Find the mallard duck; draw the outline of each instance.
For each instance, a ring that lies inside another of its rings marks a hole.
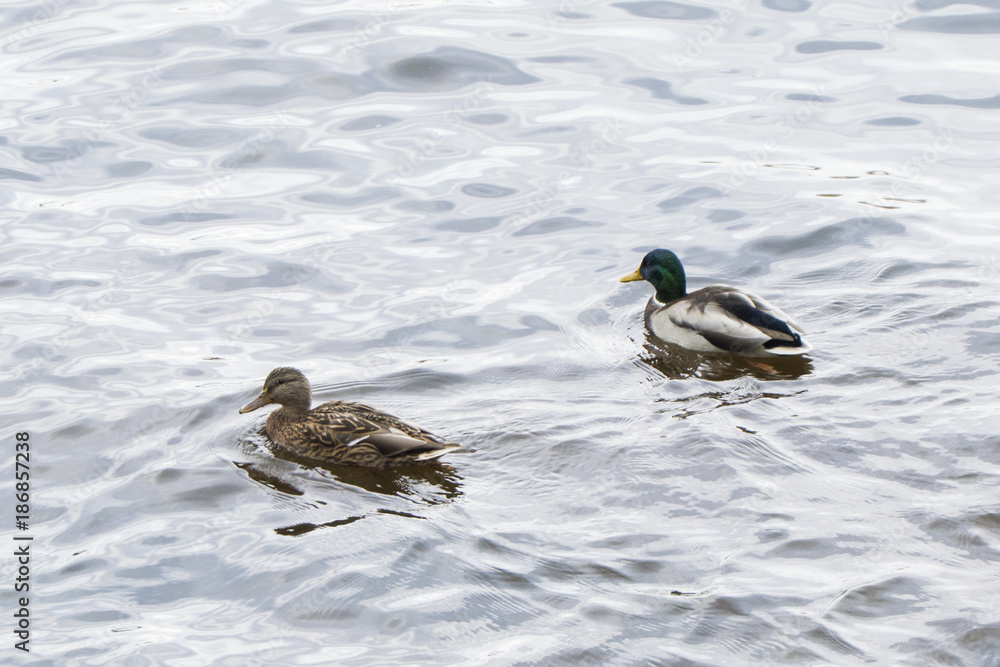
[[[717,285],[686,293],[685,273],[679,258],[671,250],[657,249],[647,253],[636,271],[621,278],[619,282],[648,281],[656,290],[645,308],[645,321],[649,330],[660,339],[699,352],[726,351],[750,357],[766,357],[776,355],[800,355],[812,349],[801,335],[801,327],[764,299],[733,287]]]
[[[270,372],[265,381],[261,394],[253,401],[240,409],[240,415],[273,403],[281,404],[280,408],[269,415],[265,425],[265,434],[280,446],[302,456],[336,464],[376,467],[419,463],[435,459],[450,451],[458,449],[460,445],[446,441],[424,430],[406,423],[393,416],[366,405],[341,401],[327,402],[311,410],[311,387],[305,376],[296,368],[280,367]]]

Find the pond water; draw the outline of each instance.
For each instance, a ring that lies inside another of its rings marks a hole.
[[[1000,155],[997,3],[773,0],[489,3],[232,0],[205,2],[4,3],[0,23],[6,108],[0,132],[3,282],[4,506],[12,508],[15,432],[30,433],[32,555],[30,654],[12,647],[17,593],[4,581],[5,661],[42,665],[707,665],[1000,665],[1000,436],[989,415],[998,408]],[[362,399],[466,446],[440,467],[378,471],[319,467],[274,450],[258,432],[267,410],[239,416],[272,367],[300,367],[314,384],[314,401]],[[732,283],[769,298],[803,325],[815,350],[806,359],[764,364],[682,353],[646,336],[641,318],[650,285],[617,283],[653,247],[672,248],[686,264],[690,287]]]

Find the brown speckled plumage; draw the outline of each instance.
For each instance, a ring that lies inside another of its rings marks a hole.
[[[271,403],[277,403],[282,406],[269,415],[264,429],[268,437],[280,446],[298,455],[336,464],[376,467],[422,463],[436,458],[461,446],[446,441],[424,430],[406,423],[393,416],[366,405],[341,401],[330,401],[310,410],[311,388],[305,377],[298,369],[283,367],[275,369],[267,376],[262,393],[255,400],[241,409],[241,413],[249,412]]]

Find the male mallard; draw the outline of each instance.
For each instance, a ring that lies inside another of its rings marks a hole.
[[[775,355],[800,355],[812,349],[800,335],[804,331],[780,310],[761,298],[732,287],[715,285],[687,294],[684,269],[676,255],[669,250],[657,249],[646,254],[640,266],[634,273],[621,278],[620,282],[647,280],[657,290],[645,308],[645,322],[650,331],[659,338],[694,351],[726,351],[750,357],[763,357]]]
[[[447,442],[434,435],[366,405],[341,401],[327,402],[311,410],[311,387],[305,376],[295,368],[281,367],[273,370],[266,378],[262,392],[255,400],[239,410],[242,414],[276,402],[282,406],[268,416],[265,427],[266,435],[277,444],[299,455],[337,464],[377,467],[425,462],[459,448],[458,444]]]

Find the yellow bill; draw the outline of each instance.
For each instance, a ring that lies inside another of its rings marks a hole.
[[[643,279],[638,268],[634,272],[624,277],[620,278],[620,282],[624,283],[629,282],[639,281],[643,280]]]

